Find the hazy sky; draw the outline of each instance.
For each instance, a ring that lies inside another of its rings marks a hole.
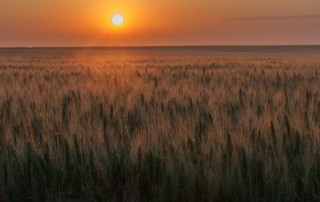
[[[260,44],[264,45],[273,44],[320,44],[320,0],[89,0],[67,0],[63,1],[53,0],[0,0],[0,47],[15,46],[74,46],[137,45],[143,46],[148,45],[249,45]],[[111,18],[114,13],[121,13],[125,19],[125,24],[121,27],[116,27],[111,24]]]

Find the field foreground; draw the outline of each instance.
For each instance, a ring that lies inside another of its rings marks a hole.
[[[319,201],[320,197],[320,53],[239,53],[175,50],[114,50],[78,50],[52,49],[19,50],[0,50],[0,201],[56,201],[63,200],[137,201]]]

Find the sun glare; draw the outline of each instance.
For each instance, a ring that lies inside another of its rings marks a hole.
[[[124,22],[124,20],[123,16],[119,14],[114,14],[116,15],[113,15],[112,19],[112,23],[116,26],[121,26]]]

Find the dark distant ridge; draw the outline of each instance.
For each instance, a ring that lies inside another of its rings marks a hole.
[[[164,51],[168,50],[173,51],[198,51],[221,52],[302,52],[315,52],[320,53],[320,45],[226,45],[222,46],[206,45],[185,45],[183,46],[105,46],[71,47],[0,47],[0,50],[4,51],[7,50],[21,50],[25,51],[32,50],[44,51],[57,50],[97,50],[106,51],[110,50],[125,51],[133,51],[137,50],[144,51]]]
[[[141,46],[137,45],[127,46],[11,46],[5,47],[7,46],[1,47],[0,45],[0,49],[33,49],[37,48],[41,49],[54,48],[72,48],[70,49],[79,48],[199,48],[205,47],[216,48],[221,48],[244,47],[311,47],[319,47],[320,45],[320,44],[289,44],[281,45],[283,44],[266,45],[262,45],[259,44],[255,45],[149,45]]]

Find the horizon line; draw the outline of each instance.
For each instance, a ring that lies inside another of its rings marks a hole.
[[[184,48],[201,47],[300,47],[311,46],[315,47],[320,46],[320,44],[272,44],[270,45],[264,44],[236,45],[232,45],[228,44],[230,45],[140,45],[133,45],[121,46],[123,45],[115,46],[0,46],[0,49],[47,49],[52,48],[50,49],[59,48],[65,48],[69,49],[76,48],[181,48],[186,47]]]

